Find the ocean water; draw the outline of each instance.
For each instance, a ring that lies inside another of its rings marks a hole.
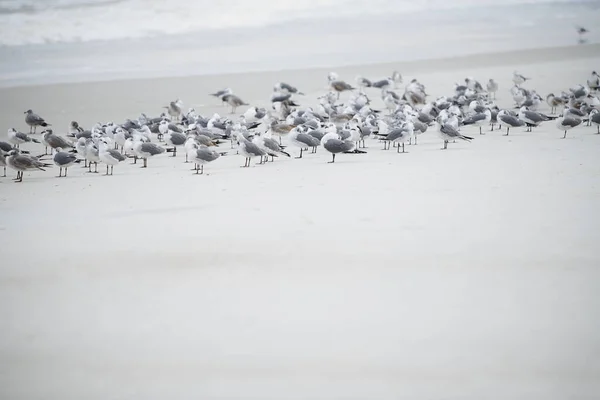
[[[591,42],[600,42],[600,33],[594,31],[600,16],[600,0],[553,1],[549,0],[433,0],[417,1],[395,0],[336,0],[278,1],[256,0],[188,1],[168,2],[156,0],[0,0],[0,86],[93,80],[270,70],[426,59],[485,52],[576,44],[578,39],[575,27],[581,25],[591,30],[585,39]]]

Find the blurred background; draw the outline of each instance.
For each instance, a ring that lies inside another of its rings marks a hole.
[[[193,0],[166,1],[152,0],[0,0],[0,87],[35,84],[144,77],[180,76],[265,70],[295,69],[441,58],[478,53],[489,53],[517,49],[577,45],[580,41],[594,43],[600,42],[600,0],[553,1],[549,0],[432,0],[418,1],[396,0],[276,0],[223,0],[215,1]],[[583,26],[589,31],[581,35],[576,30]]]

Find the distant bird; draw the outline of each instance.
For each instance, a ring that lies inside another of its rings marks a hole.
[[[597,133],[600,134],[600,111],[599,111],[596,109],[595,109],[591,111],[589,117],[591,125],[592,124],[596,125],[597,127]]]
[[[30,109],[25,112],[25,115],[26,113],[25,120],[26,124],[30,127],[30,133],[35,133],[37,127],[39,126],[46,127],[50,125],[43,118],[36,114]]]
[[[600,78],[599,74],[595,71],[592,71],[591,75],[587,80],[587,84],[591,91],[596,91],[600,89]]]
[[[31,138],[26,134],[21,132],[15,131],[17,130],[13,128],[9,128],[8,131],[8,141],[12,144],[17,148],[19,148],[20,144],[32,142],[35,143],[40,143],[37,139]]]
[[[6,171],[7,163],[6,158],[3,152],[1,150],[0,152],[0,166],[3,167],[3,177],[6,177]]]
[[[58,148],[54,156],[53,161],[55,165],[59,167],[59,177],[63,177],[62,172],[63,168],[65,172],[64,177],[67,177],[67,172],[68,168],[76,163],[80,162],[81,160],[77,158],[74,154],[67,152],[61,150],[63,149]]]
[[[284,155],[291,158],[291,155],[285,151],[282,145],[281,145],[275,140],[269,137],[264,136],[256,136],[252,141],[259,146],[263,150],[267,153],[266,158],[271,155],[272,161],[274,161],[274,157],[278,157],[280,155]]]
[[[337,134],[338,133],[330,132],[323,136],[321,143],[325,149],[327,151],[332,154],[332,160],[328,163],[334,163],[336,154],[343,153],[352,152],[355,148],[355,142],[349,141],[341,140]]]
[[[528,80],[530,80],[531,79],[520,74],[516,71],[514,71],[512,80],[515,85],[518,86],[519,86],[524,83]]]
[[[546,97],[546,101],[547,103],[551,108],[551,113],[555,113],[555,112],[558,106],[559,107],[564,106],[565,102],[563,98],[555,96],[552,92]]]
[[[71,121],[71,122],[69,125],[69,132],[67,136],[72,137],[77,137],[77,134],[84,132],[84,130],[79,124],[77,121]]]
[[[48,129],[42,132],[43,136],[42,142],[46,147],[46,154],[47,152],[47,148],[50,147],[51,151],[59,148],[64,149],[72,148],[73,144],[61,136],[55,135],[51,129]]]
[[[349,84],[343,81],[335,80],[334,80],[330,82],[330,86],[336,93],[337,91],[337,98],[339,99],[341,93],[345,91],[350,91],[356,89]]]
[[[512,126],[512,128],[520,127],[525,125],[525,122],[522,121],[515,116],[509,113],[504,110],[502,110],[498,112],[497,117],[498,123],[503,124],[507,126],[507,131],[506,136],[510,135],[509,134],[509,130]]]
[[[242,98],[232,94],[228,94],[221,97],[222,100],[227,103],[232,107],[231,112],[231,114],[234,114],[237,108],[238,107],[244,105],[249,105],[240,99]]]
[[[278,82],[274,87],[274,91],[285,93],[303,95],[305,94],[297,90],[297,88],[283,82]]]
[[[167,145],[172,146],[173,150],[173,157],[175,157],[177,152],[177,147],[182,146],[184,145],[186,141],[186,137],[187,136],[182,133],[176,132],[174,132],[169,129],[164,137],[164,139]]]
[[[387,150],[389,147],[389,143],[393,142],[398,143],[397,152],[400,152],[400,143],[402,146],[402,153],[405,153],[405,143],[411,141],[414,134],[414,126],[412,122],[409,122],[398,128],[390,129],[387,134],[383,139],[384,141],[384,147],[387,142],[388,144]]]
[[[14,182],[22,182],[23,178],[23,172],[29,170],[38,170],[45,171],[44,167],[45,168],[49,167],[52,165],[41,162],[38,158],[27,155],[21,154],[17,149],[10,151],[6,157],[7,166],[16,171],[17,171],[17,176]]]
[[[490,78],[487,84],[487,91],[491,94],[493,99],[495,100],[496,98],[496,93],[498,90],[498,84],[495,80]]]
[[[460,134],[452,125],[446,123],[444,124],[438,124],[439,126],[438,131],[440,135],[444,142],[444,147],[441,149],[447,149],[447,147],[449,140],[454,140],[459,139],[471,142],[470,141],[474,138]]]
[[[183,103],[178,99],[174,101],[172,101],[168,104],[170,105],[163,107],[167,109],[168,114],[176,120],[178,120],[181,118]]]
[[[579,37],[578,41],[580,45],[581,44],[585,43],[585,39],[584,36],[589,32],[586,28],[581,26],[577,26],[576,29]]]

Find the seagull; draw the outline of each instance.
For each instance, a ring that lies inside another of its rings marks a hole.
[[[67,152],[63,151],[58,147],[53,159],[55,165],[59,167],[59,177],[63,177],[62,172],[63,168],[66,171],[64,177],[67,177],[67,169],[71,166],[81,161],[81,160],[77,158],[74,154]]]
[[[19,148],[19,145],[25,143],[31,142],[36,143],[40,143],[37,139],[31,138],[26,134],[21,132],[15,131],[17,130],[13,128],[9,128],[8,131],[8,141],[12,144],[17,148]]]
[[[184,145],[186,141],[186,137],[183,133],[175,132],[174,132],[169,129],[164,137],[165,141],[168,145],[173,147],[173,157],[175,157],[177,152],[177,148],[178,146],[182,146]]]
[[[242,134],[238,134],[237,137],[238,143],[238,147],[240,154],[245,156],[245,163],[243,167],[249,167],[252,158],[259,157],[263,157],[267,155],[266,151],[261,149],[259,146],[245,138]]]
[[[327,151],[332,154],[332,161],[327,163],[334,163],[336,154],[341,153],[352,152],[355,148],[355,144],[351,141],[345,141],[340,139],[337,133],[331,132],[323,136],[321,143],[325,149]]]
[[[300,156],[295,158],[301,159],[303,152],[304,148],[310,147],[315,148],[320,144],[319,140],[303,131],[303,129],[299,127],[295,127],[290,133],[290,138],[291,143],[300,148]]]
[[[46,127],[50,125],[43,118],[36,114],[30,109],[26,111],[25,110],[26,117],[25,115],[25,120],[26,124],[30,126],[30,133],[35,133],[37,126],[39,126]]]
[[[590,89],[590,90],[595,91],[599,89],[600,89],[600,76],[596,71],[592,71],[591,75],[587,80],[587,84]]]
[[[220,153],[205,146],[201,145],[195,149],[191,149],[188,153],[188,157],[194,161],[196,174],[203,174],[203,170],[204,164],[214,161],[220,157]]]
[[[439,128],[438,130],[440,135],[444,142],[444,147],[441,149],[447,149],[447,147],[449,140],[453,140],[460,139],[467,141],[474,139],[472,137],[466,136],[459,133],[452,125],[446,123],[444,124],[438,124]]]
[[[341,92],[348,91],[356,89],[349,84],[343,81],[338,80],[334,80],[330,82],[330,86],[336,93],[337,91],[337,97],[339,100],[340,94]]]
[[[304,95],[304,93],[298,91],[298,89],[288,84],[283,82],[278,82],[274,87],[274,91],[277,92],[293,94]]]
[[[600,111],[599,113],[598,109],[595,109],[590,112],[589,119],[592,124],[596,125],[598,129],[596,133],[600,134]]]
[[[547,116],[540,113],[528,110],[527,107],[524,106],[520,108],[518,116],[519,119],[527,124],[527,132],[531,132],[533,127],[539,126],[543,122],[551,119]]]
[[[500,110],[497,115],[497,119],[500,124],[504,124],[507,125],[507,131],[506,136],[510,135],[509,134],[509,130],[512,126],[514,128],[523,126],[526,124],[525,123],[512,114],[510,114],[504,110]]]
[[[496,98],[496,93],[498,90],[498,84],[495,80],[490,78],[487,84],[487,90],[492,96],[495,101]]]
[[[530,80],[530,78],[528,78],[520,74],[516,71],[514,71],[512,80],[515,85],[518,86],[522,84],[528,80]]]
[[[551,113],[555,113],[556,109],[560,106],[564,106],[565,102],[563,98],[555,96],[552,92],[546,97],[546,101],[547,103],[551,108]]]
[[[230,88],[227,88],[223,89],[209,95],[216,97],[221,98],[224,97],[222,96],[233,94],[233,92]]]
[[[244,105],[249,105],[246,103],[237,96],[232,94],[228,94],[221,97],[222,101],[223,101],[229,104],[232,108],[231,114],[234,114],[237,107]]]
[[[45,168],[50,167],[52,164],[47,164],[40,161],[36,157],[20,154],[19,150],[16,149],[9,152],[6,158],[6,162],[8,166],[12,169],[17,171],[17,176],[14,182],[22,182],[23,178],[23,172],[27,170],[38,170],[45,171],[44,167]]]
[[[1,150],[0,153],[0,166],[4,167],[3,168],[3,177],[6,177],[6,171],[7,163],[6,158],[3,152]]]
[[[69,126],[69,134],[66,136],[72,137],[76,137],[76,135],[83,132],[84,130],[79,124],[77,121],[71,121],[70,125]]]
[[[42,141],[46,146],[46,154],[47,152],[47,148],[50,147],[52,154],[52,149],[56,149],[58,148],[65,149],[73,147],[72,143],[67,140],[61,136],[55,135],[51,129],[48,129],[42,132],[43,137]]]
[[[147,168],[147,159],[154,156],[159,155],[165,152],[165,149],[153,143],[147,142],[142,141],[139,136],[133,139],[133,146],[132,150],[136,157],[143,159],[143,164],[142,168]]]
[[[407,122],[400,127],[394,128],[388,131],[387,135],[383,138],[384,142],[384,150],[387,142],[388,146],[387,148],[389,151],[389,143],[392,142],[398,143],[397,150],[398,154],[400,151],[400,142],[402,145],[402,153],[405,153],[405,143],[411,140],[414,135],[414,126],[412,122]]]
[[[488,124],[491,120],[492,115],[491,114],[491,110],[485,108],[485,111],[483,112],[476,113],[468,117],[463,121],[463,125],[474,125],[479,127],[479,132],[481,136],[482,133],[482,125]]]
[[[91,173],[91,166],[93,162],[95,166],[94,173],[98,173],[97,168],[99,160],[100,162],[99,154],[99,150],[94,141],[90,139],[86,139],[85,154],[86,158],[88,162],[88,172]]]
[[[278,157],[280,155],[284,155],[288,157],[292,157],[289,153],[285,152],[283,147],[275,140],[270,137],[264,135],[260,136],[256,136],[252,141],[268,154],[266,157],[268,160],[268,156],[272,156],[272,161],[274,161],[274,157]]]
[[[182,112],[183,102],[182,104],[181,100],[177,99],[176,101],[171,101],[168,106],[163,107],[166,108],[169,115],[177,120],[179,120],[181,116]]]
[[[557,119],[557,128],[562,131],[564,131],[564,134],[563,139],[566,138],[567,132],[569,130],[575,127],[576,127],[582,123],[582,120],[566,113],[564,113],[561,117]]]
[[[105,175],[109,175],[109,166],[110,168],[110,175],[113,175],[113,167],[127,158],[116,149],[111,149],[108,141],[104,140],[100,140],[99,143],[99,154],[98,154],[100,161],[107,165],[107,170]]]

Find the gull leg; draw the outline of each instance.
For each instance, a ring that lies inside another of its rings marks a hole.
[[[144,158],[143,160],[143,164],[142,168],[147,168],[147,158]]]
[[[4,166],[3,169],[3,177],[6,177],[6,166]]]
[[[67,177],[67,174],[68,168],[65,167],[65,172],[64,170],[65,174],[64,177]]]
[[[329,163],[334,163],[335,161],[335,153],[332,153],[332,161],[328,162]]]
[[[507,126],[507,132],[505,136],[508,136],[509,134],[509,126]]]
[[[174,146],[173,151],[173,156],[171,157],[175,157],[176,156],[177,148],[178,147]]]
[[[300,148],[300,156],[298,157],[295,158],[297,159],[301,159],[302,157],[303,150],[304,149]]]
[[[441,149],[444,149],[442,150],[447,149],[448,140],[444,140],[444,147]]]
[[[199,173],[202,174],[203,174],[203,163],[200,167],[201,172]]]
[[[98,168],[98,164],[99,163],[95,162],[94,161],[95,169],[94,173],[98,173],[97,166]]]
[[[105,176],[108,176],[109,174],[109,165],[107,164],[106,168],[106,172]]]
[[[59,176],[57,177],[62,177],[62,167],[59,167]]]
[[[566,138],[567,131],[565,129],[563,139]]]

